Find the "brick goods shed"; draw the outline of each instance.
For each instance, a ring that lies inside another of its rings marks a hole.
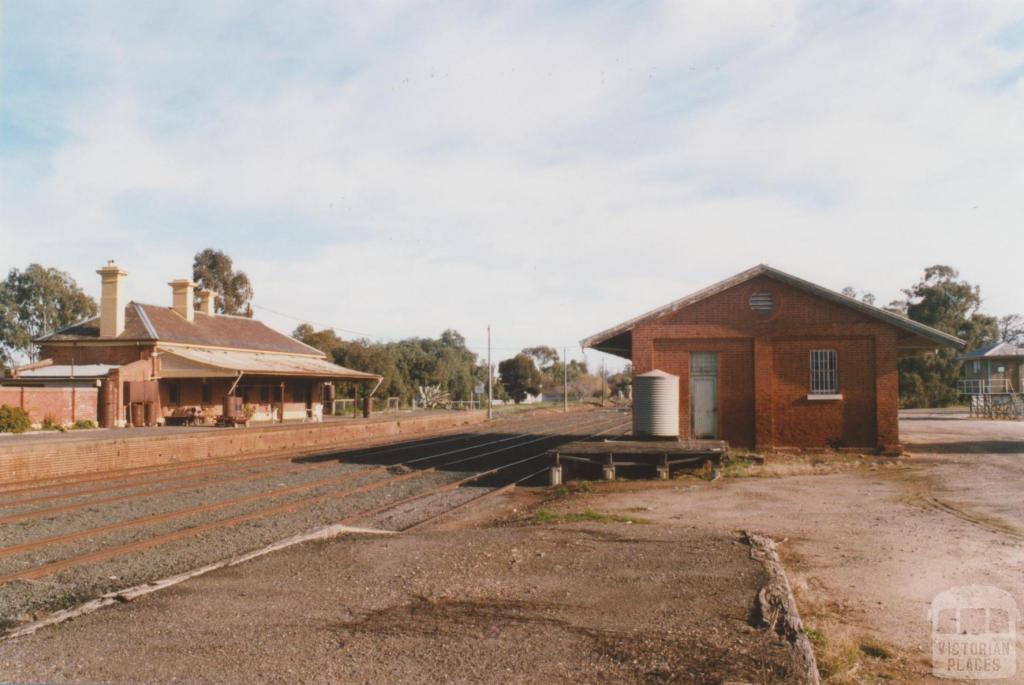
[[[582,345],[632,360],[634,374],[658,369],[680,377],[680,432],[682,437],[723,439],[735,446],[759,448],[810,447],[858,447],[893,451],[899,449],[897,360],[902,356],[930,353],[942,346],[964,348],[960,339],[764,265],[758,266],[583,340]]]

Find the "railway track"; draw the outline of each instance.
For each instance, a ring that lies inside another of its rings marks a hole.
[[[529,427],[533,430],[510,435],[481,432],[467,435],[441,436],[395,445],[387,445],[339,453],[300,464],[307,473],[337,467],[339,463],[363,466],[355,470],[310,481],[141,516],[123,518],[100,525],[50,535],[32,536],[31,519],[66,516],[85,508],[127,503],[151,497],[166,497],[198,485],[188,481],[153,491],[131,492],[94,500],[14,513],[0,518],[0,522],[20,522],[25,539],[0,547],[0,560],[28,561],[0,572],[0,589],[18,581],[34,582],[65,570],[118,559],[135,553],[159,551],[165,545],[270,519],[280,518],[327,503],[334,507],[343,500],[381,492],[380,502],[354,510],[339,522],[354,524],[396,507],[408,505],[489,477],[495,484],[483,490],[485,495],[539,474],[538,461],[549,448],[565,440],[621,430],[627,424],[619,413],[603,411],[576,415],[548,417],[504,424],[500,428]],[[188,521],[190,525],[145,535],[126,542],[104,541],[106,535],[131,529],[143,531],[157,523],[164,524],[177,520]],[[278,474],[238,473],[238,469],[253,468],[251,463],[219,472],[213,485],[224,487]],[[397,499],[387,494],[396,487],[422,482],[426,485]],[[243,505],[256,505],[253,509],[210,519],[206,515],[238,508]],[[89,549],[67,551],[70,543],[88,543]],[[23,556],[34,551],[46,558],[38,563]],[[116,492],[120,484],[108,484],[101,493]],[[287,468],[296,468],[296,459],[288,457]],[[470,500],[464,500],[453,505],[455,509]],[[0,507],[16,506],[5,502]]]
[[[303,450],[276,451],[237,457],[219,457],[186,462],[177,462],[159,465],[113,470],[98,474],[83,474],[52,479],[0,485],[0,509],[25,503],[138,486],[147,483],[167,482],[175,479],[198,478],[244,467],[285,461],[290,462],[303,459],[329,458],[333,456],[348,456],[355,450],[387,450],[396,448],[409,449],[439,441],[465,439],[494,429],[496,424],[482,424],[472,426],[447,429],[425,438],[395,442],[393,437],[374,438],[349,444],[343,449],[319,447]],[[513,417],[501,420],[498,426],[511,428],[529,422],[529,417]],[[10,495],[50,491],[49,495],[40,495],[18,500],[6,500]],[[80,484],[107,483],[96,488],[69,490]],[[193,475],[164,475],[189,472],[196,471]],[[555,419],[546,415],[541,421]]]

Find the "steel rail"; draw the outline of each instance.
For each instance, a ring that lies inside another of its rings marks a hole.
[[[31,540],[0,548],[0,557],[29,551],[54,544],[61,544],[97,535],[101,535],[129,528],[163,522],[172,519],[199,514],[248,503],[338,484],[357,478],[386,470],[386,466],[378,466],[297,485],[252,494],[172,511],[155,514],[96,527]],[[490,452],[478,456],[489,456],[499,452],[515,449],[542,440],[548,440],[555,436],[545,435]],[[525,433],[478,445],[474,449],[534,434]],[[463,452],[466,448],[430,455],[432,459]],[[424,457],[406,463],[424,461]],[[465,459],[453,463],[462,463]]]
[[[76,556],[50,562],[30,568],[0,576],[0,584],[20,580],[34,580],[73,566],[109,559],[199,534],[212,529],[232,526],[271,515],[292,512],[332,498],[347,497],[381,488],[394,483],[421,477],[437,471],[437,466],[387,478],[339,493],[333,492],[280,504],[273,507],[214,521],[199,524],[130,543],[104,548]],[[448,489],[452,489],[504,468],[500,467],[475,474],[432,490],[428,495]],[[346,521],[363,518],[372,512],[385,510],[420,497],[413,496],[347,517]],[[543,455],[544,453],[507,465],[511,466]],[[518,449],[522,444],[498,450]],[[592,435],[597,435],[621,426],[613,427]],[[1,555],[11,547],[0,550]],[[548,440],[558,436],[544,436]]]
[[[292,461],[276,465],[272,468],[255,473],[246,473],[229,477],[203,481],[204,476],[181,477],[169,480],[173,482],[185,480],[187,484],[161,488],[100,499],[94,499],[0,516],[0,524],[11,523],[64,513],[88,507],[160,496],[186,491],[217,487],[237,483],[277,477],[281,471],[297,468],[315,469],[335,467],[340,463],[345,463],[345,459],[311,464],[298,464]],[[348,456],[347,459],[362,458],[379,453],[387,454],[413,448],[432,447],[449,442],[486,437],[486,432],[474,435],[450,438],[425,445],[421,443],[405,446],[400,446],[392,450],[380,447],[379,452],[367,450]],[[450,454],[490,444],[495,444],[532,433],[526,433],[471,446],[443,454]],[[0,504],[0,508],[11,508],[13,504]],[[227,469],[232,473],[237,473],[237,469]],[[53,496],[46,499],[55,499],[61,496]],[[77,497],[77,493],[67,496]],[[128,489],[118,487],[114,490]]]
[[[0,509],[31,502],[136,487],[140,485],[161,483],[184,478],[198,478],[264,462],[291,461],[317,456],[341,455],[367,444],[366,450],[360,450],[360,456],[376,450],[409,449],[434,443],[462,439],[469,439],[478,435],[486,435],[488,427],[493,430],[493,424],[478,424],[469,427],[461,426],[439,432],[430,437],[417,440],[386,441],[396,436],[385,436],[332,447],[321,446],[304,449],[271,450],[252,455],[216,457],[191,461],[114,470],[98,474],[84,474],[56,479],[46,479],[44,484],[38,480],[24,482],[37,484],[21,487],[16,483],[6,490],[0,485],[0,499],[12,494],[45,490],[57,490],[80,484],[101,481],[117,482],[126,481],[125,485],[115,485],[85,490],[63,491],[35,498],[8,501],[0,503]],[[173,476],[148,480],[138,477],[157,476],[185,470],[202,470],[193,476]],[[512,424],[528,421],[531,417],[515,417],[508,420]],[[551,416],[541,419],[545,423],[556,420]]]

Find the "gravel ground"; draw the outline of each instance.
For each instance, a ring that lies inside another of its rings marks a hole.
[[[14,681],[135,683],[142,682],[238,683],[536,683],[540,682],[653,683],[792,682],[790,651],[775,636],[750,627],[747,619],[765,576],[733,535],[711,536],[680,527],[615,524],[576,524],[410,534],[385,538],[353,536],[303,546],[238,567],[224,569],[129,604],[120,605],[0,646],[0,672]]]
[[[513,434],[515,430],[531,428],[538,434],[587,433],[621,421],[621,417],[610,412],[601,416],[574,417],[568,422],[561,416],[503,422],[502,430],[466,436],[466,446],[459,440],[432,441],[407,450],[400,444],[395,456],[381,450],[363,463],[344,463],[332,460],[293,464],[289,469],[265,474],[256,480],[227,483],[215,481],[175,493],[158,493],[127,501],[90,505],[69,512],[8,524],[0,529],[0,547],[72,532],[305,483],[367,472],[343,483],[322,485],[292,494],[286,494],[92,536],[0,558],[0,575],[113,546],[127,544],[211,521],[219,520],[318,495],[343,492],[391,477],[384,471],[369,472],[367,466],[438,454]],[[103,593],[162,578],[261,547],[278,540],[417,493],[423,493],[465,476],[471,470],[481,468],[481,462],[470,461],[454,470],[427,474],[370,492],[324,501],[295,512],[247,522],[97,563],[70,568],[36,581],[17,581],[0,586],[0,627],[9,627],[54,610],[71,606]],[[384,527],[402,528],[444,511],[479,493],[468,490],[443,493],[377,516],[373,522]],[[545,449],[542,442],[500,452],[491,459],[510,461]],[[511,440],[475,450],[487,452],[516,444],[521,440]],[[227,475],[263,471],[245,466]],[[473,448],[451,458],[474,455]],[[117,493],[96,494],[99,500]]]
[[[276,541],[381,505],[438,487],[457,479],[457,474],[435,473],[388,486],[380,490],[357,494],[341,499],[331,499],[293,513],[249,521],[233,527],[211,530],[199,535],[101,562],[69,568],[37,581],[17,581],[0,586],[0,606],[3,610],[0,620],[8,625],[19,623],[48,612],[76,604],[104,593],[140,584],[176,574],[262,547]],[[92,540],[84,542],[77,549],[73,544],[63,546],[56,552],[48,548],[33,560],[37,563],[54,558],[62,558],[115,544],[125,543],[182,528],[179,524],[154,527],[97,542]],[[232,510],[230,516],[260,507],[252,506],[245,509]],[[192,524],[208,519],[198,518]],[[222,512],[221,519],[230,514]]]
[[[387,530],[400,531],[473,500],[493,490],[493,488],[484,488],[468,486],[439,493],[389,509],[366,521],[368,527]]]

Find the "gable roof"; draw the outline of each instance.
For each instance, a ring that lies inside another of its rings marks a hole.
[[[323,352],[275,330],[255,319],[228,315],[209,315],[196,311],[194,321],[190,322],[171,308],[131,302],[125,308],[125,330],[115,338],[100,338],[99,316],[65,328],[34,341],[40,343],[74,341],[136,341],[271,352],[324,357]]]
[[[960,357],[965,360],[971,359],[1015,357],[1024,357],[1024,348],[1022,348],[1007,342],[1002,342],[978,348],[967,353]]]
[[[626,337],[636,325],[670,314],[760,276],[765,276],[822,298],[850,308],[868,316],[920,336],[937,344],[962,349],[966,344],[963,340],[895,313],[884,310],[802,279],[764,264],[761,264],[663,306],[631,319],[582,340],[580,344],[585,348],[590,347],[629,358],[631,354],[622,354]]]

